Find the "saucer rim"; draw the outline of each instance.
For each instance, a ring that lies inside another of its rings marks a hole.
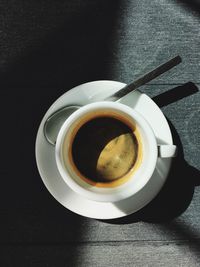
[[[171,160],[173,159],[170,159],[169,165],[165,179],[162,185],[155,196],[149,200],[148,198],[140,207],[139,205],[137,209],[133,209],[133,211],[125,214],[119,214],[114,216],[114,214],[110,216],[103,216],[103,214],[100,215],[102,216],[91,216],[85,213],[84,215],[84,211],[81,212],[75,211],[72,209],[63,204],[56,195],[52,193],[46,182],[46,180],[43,176],[42,172],[40,168],[40,164],[37,153],[37,148],[39,136],[43,133],[41,126],[44,125],[45,121],[51,114],[55,112],[55,108],[61,99],[65,97],[82,86],[87,86],[88,84],[92,84],[106,82],[113,83],[117,84],[121,86],[124,86],[125,84],[120,82],[108,80],[100,80],[98,81],[94,81],[85,83],[77,86],[66,92],[59,97],[49,108],[43,117],[41,121],[40,125],[38,129],[35,146],[35,151],[36,161],[39,173],[44,184],[47,189],[54,198],[63,206],[69,210],[75,213],[86,217],[100,219],[113,219],[123,217],[136,212],[149,203],[158,193],[161,189],[164,184],[168,174],[171,164]],[[173,144],[172,139],[171,131],[169,127],[169,125],[164,115],[157,105],[156,104],[150,97],[145,94],[144,94],[137,90],[137,91],[140,95],[144,95],[148,97],[148,100],[152,101],[154,105],[155,108],[156,106],[158,111],[162,113],[163,116],[162,116],[165,121],[166,126],[168,126],[168,132],[167,134],[169,139],[171,139],[171,144]],[[49,144],[48,144],[47,140],[46,142],[49,146],[53,146]],[[134,92],[129,93],[133,95]],[[59,109],[63,107],[61,106],[60,105]],[[77,96],[78,99],[81,96]],[[71,105],[69,102],[67,105]],[[89,200],[93,202],[95,201]],[[108,202],[108,204],[112,204],[110,203]],[[72,193],[76,194],[75,192]],[[50,115],[48,114],[51,113]],[[126,201],[128,200],[127,198]]]

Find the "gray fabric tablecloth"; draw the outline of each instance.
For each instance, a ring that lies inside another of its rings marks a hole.
[[[1,163],[0,224],[0,266],[19,266],[48,267],[61,266],[186,266],[200,266],[200,103],[199,88],[200,82],[200,1],[162,0],[108,1],[104,0],[36,1],[11,0],[5,1],[0,0],[0,71],[1,117]],[[48,193],[39,176],[36,166],[34,152],[35,138],[40,121],[48,108],[60,95],[74,86],[88,81],[104,79],[116,80],[128,83],[177,54],[184,60],[179,66],[140,89],[151,96],[160,107],[168,119],[173,133],[174,141],[179,147],[179,156],[174,165],[166,185],[154,201],[141,211],[123,220],[103,221],[88,219],[74,214],[63,207]]]

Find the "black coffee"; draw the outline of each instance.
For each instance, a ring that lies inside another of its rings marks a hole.
[[[72,158],[76,167],[83,176],[94,182],[109,182],[123,177],[128,174],[135,164],[138,154],[138,141],[134,133],[134,127],[130,127],[121,120],[113,117],[104,116],[94,118],[85,123],[76,133],[72,145]]]

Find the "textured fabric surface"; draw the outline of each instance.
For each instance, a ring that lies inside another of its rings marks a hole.
[[[1,165],[0,169],[2,181],[0,199],[0,246],[0,266],[43,266],[196,266],[200,266],[200,100],[199,86],[200,82],[200,3],[196,0],[132,0],[110,0],[81,1],[77,0],[45,1],[0,0],[0,70],[1,122]],[[160,193],[147,207],[133,215],[121,220],[109,221],[100,221],[84,218],[70,212],[57,203],[45,188],[39,176],[36,166],[34,152],[35,138],[40,121],[48,107],[63,93],[74,86],[89,81],[103,79],[116,80],[128,83],[177,54],[182,57],[183,63],[140,89],[154,99],[168,119],[172,130],[174,141],[179,146],[179,153],[166,184]]]

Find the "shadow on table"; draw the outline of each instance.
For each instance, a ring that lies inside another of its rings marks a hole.
[[[178,241],[179,240],[184,241],[185,244],[188,244],[190,251],[193,255],[199,259],[200,257],[200,235],[199,226],[198,228],[193,226],[192,224],[188,223],[185,221],[179,221],[175,220],[171,222],[166,224],[164,223],[161,225],[160,226],[162,230],[170,236],[171,235],[173,240],[174,237],[173,234],[176,233],[177,243]]]
[[[35,140],[40,121],[45,111],[55,99],[71,87],[87,81],[109,78],[109,63],[112,57],[111,49],[115,34],[119,1],[96,0],[93,4],[91,0],[85,3],[78,1],[69,1],[64,5],[66,10],[57,10],[58,17],[60,12],[68,14],[65,22],[61,23],[55,19],[54,27],[47,25],[49,34],[45,35],[39,20],[37,22],[37,9],[33,9],[33,19],[32,26],[36,28],[37,35],[33,41],[32,48],[27,51],[25,46],[21,58],[15,58],[4,72],[0,72],[0,85],[3,90],[3,97],[2,105],[4,112],[12,118],[13,124],[8,120],[8,116],[3,116],[1,123],[6,130],[2,140],[11,140],[12,151],[15,151],[16,155],[11,168],[10,163],[10,152],[7,141],[2,143],[1,150],[5,164],[1,169],[2,185],[0,207],[1,211],[1,244],[9,244],[23,246],[33,246],[49,244],[65,245],[67,243],[80,242],[85,234],[85,228],[81,221],[85,219],[68,211],[55,201],[47,191],[39,176],[35,162]],[[46,3],[47,12],[44,12],[45,21],[51,20],[51,8],[54,9],[53,5]],[[69,255],[70,259],[69,266],[76,266],[77,256],[75,247],[73,255]],[[15,32],[20,35],[20,30],[27,27],[25,23],[21,24],[15,20]],[[23,12],[29,14],[31,3],[23,6]],[[13,140],[13,129],[15,129],[15,137]]]
[[[171,103],[173,103],[186,97],[194,94],[198,92],[199,91],[198,88],[195,84],[191,82],[188,82],[182,85],[178,86],[177,86],[163,93],[152,98],[153,100],[160,108],[168,105]]]
[[[169,175],[165,184],[157,196],[146,206],[142,209],[135,213],[122,218],[111,220],[106,220],[106,222],[117,224],[126,224],[140,221],[153,222],[153,223],[166,222],[170,221],[181,214],[186,210],[190,203],[192,199],[194,191],[194,187],[200,185],[200,172],[196,169],[187,163],[184,158],[183,147],[181,141],[177,132],[172,123],[168,120],[169,125],[172,133],[174,144],[176,144],[178,148],[178,153],[177,157],[173,160],[171,169]],[[179,86],[169,91],[157,96],[153,99],[160,107],[166,105],[184,97],[194,93],[198,91],[198,88],[192,83],[188,83],[182,86]]]
[[[25,88],[26,92],[32,88],[34,89],[34,93],[42,93],[41,91],[46,89],[46,98],[50,97],[49,90],[54,89],[56,96],[75,86],[88,81],[103,79],[109,79],[111,56],[112,58],[112,47],[115,43],[117,36],[115,33],[118,17],[119,6],[120,0],[114,1],[97,0],[93,2],[89,1],[82,2],[75,0],[76,1],[69,0],[64,6],[64,10],[60,10],[61,14],[66,13],[65,19],[55,21],[54,27],[50,24],[49,29],[45,32],[40,27],[40,20],[37,22],[37,11],[33,23],[38,23],[37,28],[37,35],[34,31],[33,36],[32,45],[28,48],[24,47],[20,47],[20,49],[24,48],[24,51],[20,58],[16,58],[7,67],[5,71],[0,71],[0,85],[3,87],[9,87],[10,91],[14,87],[18,86],[19,89]],[[48,18],[49,13],[45,14],[45,20],[52,20],[51,16]],[[51,8],[51,5],[46,4],[46,8]],[[15,34],[20,34],[20,30]],[[24,25],[24,28],[28,27]]]
[[[199,13],[200,13],[200,1],[198,0],[176,0],[181,3],[182,3],[187,7]]]

